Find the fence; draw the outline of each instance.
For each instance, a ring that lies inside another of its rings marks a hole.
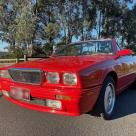
[[[9,59],[0,59],[0,67],[5,66],[12,65],[12,64],[24,61],[31,61],[36,60],[41,58],[27,58],[25,57],[23,58]]]
[[[22,58],[18,59],[0,59],[0,63],[17,63],[21,61],[26,61]]]

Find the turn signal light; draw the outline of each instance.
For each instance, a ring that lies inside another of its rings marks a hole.
[[[56,95],[56,99],[61,100],[71,100],[72,98],[73,97],[62,95]]]

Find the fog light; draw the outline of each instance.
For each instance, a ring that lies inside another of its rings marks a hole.
[[[6,97],[10,97],[9,92],[5,90],[2,90],[3,95],[8,96]]]
[[[62,107],[61,101],[53,100],[51,100],[47,99],[46,102],[46,106],[50,107],[51,108],[61,109]]]

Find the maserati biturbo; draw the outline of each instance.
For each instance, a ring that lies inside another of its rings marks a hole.
[[[136,80],[136,57],[131,50],[127,49],[122,49],[116,43],[115,39],[102,39],[98,40],[93,40],[75,43],[67,45],[60,49],[56,49],[56,51],[48,58],[25,62],[18,63],[11,66],[5,67],[0,70],[1,90],[5,98],[10,101],[20,106],[35,110],[52,113],[73,116],[78,116],[87,112],[95,110],[106,119],[110,119],[114,113],[114,109],[116,100],[116,96],[128,87],[132,83]]]

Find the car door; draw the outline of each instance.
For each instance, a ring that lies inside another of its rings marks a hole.
[[[132,55],[132,59],[133,67],[132,72],[133,70],[133,77],[135,82],[136,78],[136,55]]]
[[[134,79],[134,73],[133,75],[134,71],[134,62],[133,57],[134,56],[130,55],[123,56],[125,55],[117,57],[116,62],[116,66],[115,68],[118,75],[118,79],[117,90],[119,92],[123,90],[125,88],[130,84],[131,84]],[[117,54],[115,55],[118,55],[118,51],[119,53],[122,49],[118,46],[117,42],[115,45],[116,45]]]
[[[118,81],[118,87],[117,85],[118,88],[119,93],[121,91],[133,82],[135,77],[134,70],[134,59],[132,55],[127,55],[125,56],[119,56],[117,60],[116,61],[116,68],[118,75],[119,80]],[[117,51],[119,52],[121,50],[117,45]]]
[[[124,60],[125,60],[125,57],[121,57],[117,59],[116,60],[116,67],[115,67],[118,77],[117,91],[120,92],[124,87],[125,89],[126,83],[126,76],[125,78],[126,73],[125,75],[126,70],[124,70],[128,67]]]
[[[124,59],[122,61],[124,62],[122,62],[124,66],[124,78],[125,78],[124,82],[126,86],[127,86],[133,82],[135,77],[134,74],[134,65],[133,56],[131,55],[129,55],[121,57]]]

